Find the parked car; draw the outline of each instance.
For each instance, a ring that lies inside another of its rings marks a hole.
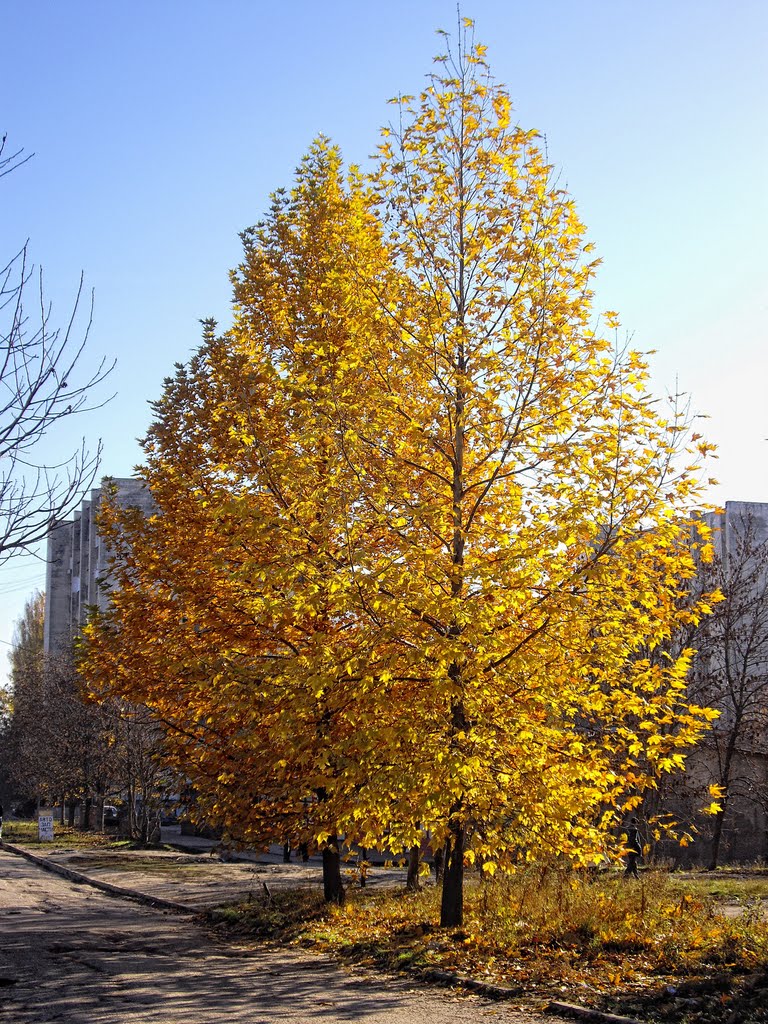
[[[103,827],[116,827],[118,824],[118,811],[117,806],[105,804],[103,807]]]

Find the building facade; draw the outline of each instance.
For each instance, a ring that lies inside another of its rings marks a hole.
[[[96,519],[100,505],[109,492],[113,492],[117,503],[124,507],[137,506],[147,515],[153,509],[151,496],[143,481],[133,478],[104,478],[100,487],[91,491],[71,520],[54,521],[49,532],[47,544],[46,599],[44,630],[45,653],[67,652],[85,621],[89,607],[105,608],[108,589],[109,550],[97,530]]]

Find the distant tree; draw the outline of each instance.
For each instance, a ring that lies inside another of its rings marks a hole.
[[[41,690],[44,658],[43,639],[44,607],[44,594],[37,592],[26,602],[23,613],[16,624],[9,656],[10,668],[9,686],[2,691],[3,714],[2,725],[2,744],[0,748],[0,776],[7,792],[20,796],[31,796],[36,792],[37,774],[37,764],[28,763],[21,767],[22,741],[18,727],[21,718],[15,713],[19,703],[24,707],[25,693],[30,695],[30,705],[36,704]]]
[[[67,324],[62,328],[52,326],[50,303],[45,300],[42,271],[30,265],[27,241],[0,269],[0,563],[45,538],[51,519],[65,518],[77,505],[94,480],[100,460],[101,445],[91,454],[84,443],[65,459],[46,461],[42,445],[52,430],[79,413],[102,406],[103,401],[93,399],[112,367],[102,360],[93,372],[79,373],[91,325],[92,301],[85,330],[76,337],[76,318],[82,302],[83,284],[82,274]],[[7,154],[5,135],[0,142],[0,178],[10,173],[30,159],[20,150]]]
[[[74,824],[78,806],[83,827],[101,827],[101,806],[112,799],[126,806],[126,830],[133,838],[145,843],[155,838],[163,799],[172,787],[171,778],[159,758],[164,731],[147,710],[115,698],[98,704],[86,697],[71,655],[46,656],[43,645],[44,595],[37,593],[28,601],[16,627],[10,656],[11,686],[0,692],[0,784],[5,794],[68,806],[70,824]]]
[[[89,824],[91,807],[105,786],[113,753],[103,709],[83,701],[79,681],[70,657],[46,657],[43,645],[44,595],[38,593],[28,601],[16,627],[11,654],[11,708],[7,731],[7,769],[10,780],[18,794],[46,802],[67,802],[73,810],[78,803],[83,804],[82,824]]]
[[[14,681],[42,674],[44,657],[44,638],[43,634],[45,613],[45,595],[37,591],[25,604],[24,611],[16,623],[10,655],[11,679]]]

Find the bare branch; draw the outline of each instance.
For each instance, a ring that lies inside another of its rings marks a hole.
[[[95,369],[82,373],[83,358],[93,319],[93,293],[89,301],[85,329],[76,334],[83,303],[83,277],[82,273],[65,327],[52,327],[52,309],[45,297],[42,270],[29,264],[27,241],[0,271],[0,564],[44,539],[53,520],[65,518],[75,509],[96,478],[101,455],[101,442],[93,453],[87,448],[85,440],[70,454],[58,459],[45,458],[44,448],[53,431],[60,429],[62,422],[81,413],[100,409],[109,399],[98,398],[101,386],[116,364],[102,360]],[[0,178],[24,164],[32,156],[22,156],[23,149],[5,156],[5,136],[0,143]],[[34,295],[34,314],[28,311],[31,290]]]

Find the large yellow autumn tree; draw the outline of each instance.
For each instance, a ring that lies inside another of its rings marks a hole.
[[[483,53],[466,35],[417,100],[403,99],[371,173],[343,175],[337,152],[322,140],[313,146],[290,193],[277,193],[265,222],[244,234],[244,262],[234,273],[234,327],[218,338],[210,324],[197,356],[168,383],[146,444],[146,474],[159,510],[148,523],[113,508],[103,520],[118,555],[113,608],[89,628],[84,670],[95,688],[110,687],[150,707],[169,724],[169,753],[196,784],[209,817],[246,841],[312,836],[332,855],[338,834],[364,845],[411,846],[425,829],[446,854],[441,921],[461,923],[464,864],[479,858],[488,873],[527,857],[562,855],[583,863],[618,848],[617,824],[661,773],[678,769],[710,714],[686,700],[687,654],[666,662],[646,656],[701,608],[680,610],[696,547],[707,548],[692,519],[702,447],[674,407],[665,412],[649,395],[647,366],[639,353],[617,349],[615,316],[595,317],[590,290],[595,266],[572,200],[559,186],[532,133],[513,125],[508,95],[490,76]]]

